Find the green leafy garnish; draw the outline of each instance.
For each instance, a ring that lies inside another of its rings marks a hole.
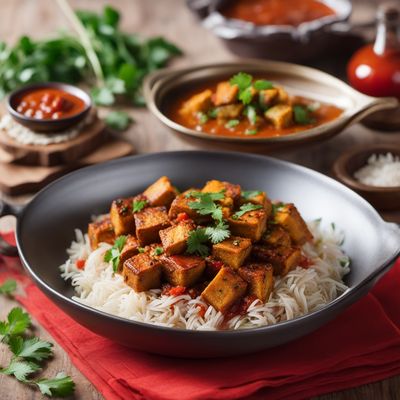
[[[263,192],[254,190],[252,191],[242,191],[242,193],[241,194],[244,199],[248,200],[253,198],[257,196],[263,194],[261,193]]]
[[[285,205],[285,203],[281,202],[277,203],[273,203],[272,206],[272,216],[275,216],[278,211],[282,209]]]
[[[208,111],[208,117],[209,117],[213,119],[217,118],[218,114],[218,108],[213,108]]]
[[[233,85],[237,85],[239,89],[239,92],[241,92],[248,88],[251,85],[253,77],[249,74],[241,72],[233,76],[230,80],[230,83],[233,87]]]
[[[20,357],[26,359],[37,361],[41,361],[49,358],[52,354],[52,349],[53,345],[49,342],[40,340],[39,338],[35,337],[29,339],[25,339],[20,336],[12,336],[8,343],[11,350],[15,356]]]
[[[215,201],[224,199],[224,191],[216,192],[199,192],[193,191],[186,194],[186,198],[188,198],[193,197],[200,200],[201,201]]]
[[[10,280],[6,280],[1,286],[0,284],[0,294],[6,295],[9,296],[13,295],[14,291],[15,292],[17,285],[16,281],[11,279],[8,279]]]
[[[134,203],[133,204],[132,209],[133,213],[136,213],[142,211],[145,206],[147,205],[148,201],[146,200],[136,200],[132,202]]]
[[[162,247],[156,247],[153,252],[153,255],[158,256],[162,254],[163,254],[164,251]]]
[[[305,125],[310,124],[315,122],[315,118],[312,118],[310,110],[306,107],[299,105],[294,105],[293,108],[294,115],[294,119],[297,124]]]
[[[257,205],[250,203],[245,203],[247,204],[243,204],[237,212],[233,214],[232,218],[236,220],[243,216],[245,213],[256,210],[261,209],[262,207],[261,205]]]
[[[190,197],[194,197],[197,198],[197,201],[189,202],[188,204],[190,208],[197,211],[201,215],[210,215],[214,220],[218,221],[222,221],[222,207],[214,202],[223,198],[224,198],[223,192],[215,193],[209,193],[193,192]]]
[[[257,129],[245,129],[247,130],[243,133],[246,135],[255,135],[259,132],[258,131]]]
[[[197,118],[199,122],[201,125],[205,124],[208,120],[209,119],[207,114],[206,114],[202,112],[198,112],[197,114]]]
[[[255,107],[254,107],[250,105],[246,107],[244,112],[248,119],[250,123],[250,124],[255,125],[257,122],[257,113]]]
[[[12,309],[8,315],[7,320],[0,322],[0,336],[7,339],[11,336],[16,335],[22,334],[31,324],[31,320],[28,314],[24,312],[21,308],[17,307]]]
[[[213,244],[216,244],[221,242],[230,237],[230,234],[229,227],[226,223],[222,222],[221,222],[216,225],[216,226],[212,227],[208,227],[204,230],[209,239]]]
[[[141,253],[145,253],[145,248],[142,247],[138,247],[138,252]]]
[[[65,397],[70,395],[74,392],[75,385],[71,378],[62,372],[57,374],[54,378],[50,379],[42,379],[35,382],[42,394],[49,396]]]
[[[22,382],[28,382],[28,376],[33,373],[38,371],[41,368],[35,363],[27,361],[20,361],[14,358],[10,363],[5,369],[0,370],[0,372],[6,375],[12,375],[18,380]]]
[[[113,267],[114,272],[117,272],[118,267],[120,260],[120,256],[123,248],[126,242],[127,238],[125,235],[122,235],[117,238],[112,248],[108,250],[107,251],[104,256],[104,261],[107,262],[111,262]]]
[[[236,119],[232,119],[228,121],[227,122],[225,125],[226,128],[230,129],[236,127],[238,124],[239,126],[240,121]]]
[[[129,114],[125,112],[121,111],[113,111],[108,113],[105,119],[106,124],[111,128],[115,130],[122,131],[126,130],[133,121],[133,120]]]
[[[207,256],[209,253],[209,248],[206,244],[209,240],[208,236],[205,228],[198,228],[195,230],[190,232],[189,236],[187,240],[187,252],[190,254],[197,254],[203,257]]]
[[[273,86],[272,82],[265,80],[256,80],[253,85],[255,89],[259,90],[263,90],[272,89],[273,87]]]

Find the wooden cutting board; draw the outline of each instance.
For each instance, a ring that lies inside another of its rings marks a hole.
[[[0,147],[3,149],[0,152],[0,163],[11,162],[28,165],[46,166],[46,167],[72,163],[93,151],[106,140],[107,136],[104,122],[95,115],[93,122],[89,125],[83,128],[82,132],[74,138],[65,142],[61,143],[45,145],[28,145],[20,143],[9,136],[4,130],[0,129]]]
[[[20,195],[37,191],[55,179],[70,171],[86,166],[108,161],[113,159],[129,155],[134,153],[134,147],[130,143],[120,140],[109,140],[105,142],[93,152],[69,165],[62,165],[49,167],[41,166],[29,166],[17,164],[0,163],[0,190],[5,194],[12,196]]]

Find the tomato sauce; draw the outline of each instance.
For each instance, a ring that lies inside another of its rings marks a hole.
[[[215,92],[218,82],[209,83],[204,85],[198,85],[187,90],[177,91],[174,96],[169,97],[172,101],[163,106],[165,114],[172,120],[177,123],[188,128],[212,135],[230,137],[265,138],[283,136],[298,133],[334,120],[342,114],[343,110],[335,106],[318,102],[319,106],[312,114],[313,122],[309,124],[299,125],[294,125],[287,128],[277,129],[265,122],[257,129],[257,133],[253,135],[245,134],[254,128],[250,123],[247,118],[242,119],[239,124],[232,129],[221,123],[216,119],[207,119],[209,120],[201,125],[195,116],[183,115],[179,112],[184,103],[194,95],[204,90],[209,89]],[[294,104],[305,105],[311,105],[316,101],[302,97],[293,98]]]
[[[315,0],[234,0],[227,2],[226,6],[220,12],[226,17],[250,22],[256,25],[285,25],[298,26],[303,23],[329,16],[335,15],[335,11],[322,2]]]
[[[60,89],[50,88],[46,88],[42,89],[36,89],[27,93],[20,98],[16,108],[18,112],[28,117],[43,120],[60,119],[70,117],[84,111],[85,107],[84,101],[78,97]]]

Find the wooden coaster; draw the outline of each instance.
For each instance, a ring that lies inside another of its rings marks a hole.
[[[62,165],[50,167],[38,166],[28,166],[16,164],[0,163],[0,190],[7,195],[15,196],[33,192],[40,189],[55,179],[66,173],[78,168],[103,162],[129,155],[134,153],[134,147],[130,143],[120,140],[110,140],[104,143],[93,152],[69,165]]]
[[[13,162],[27,165],[44,166],[53,166],[72,163],[93,151],[106,140],[107,136],[104,122],[95,115],[92,123],[83,128],[81,133],[74,138],[65,142],[61,143],[45,145],[28,145],[20,143],[9,136],[4,130],[0,130],[0,146],[2,150],[0,153],[0,162]]]

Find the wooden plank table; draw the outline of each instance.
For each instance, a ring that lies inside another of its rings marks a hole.
[[[113,5],[122,11],[123,15],[122,27],[126,30],[139,33],[144,36],[162,35],[178,44],[185,51],[185,56],[175,61],[174,66],[185,66],[194,64],[229,60],[234,58],[213,35],[203,29],[186,8],[183,0],[112,0]],[[43,0],[0,0],[0,38],[10,43],[14,42],[22,34],[44,37],[67,25],[63,16],[54,2]],[[332,163],[343,150],[361,143],[400,143],[400,134],[387,134],[371,131],[357,124],[330,141],[294,150],[281,152],[275,156],[302,164],[329,174]],[[173,135],[146,110],[129,110],[136,122],[123,136],[132,142],[140,153],[212,147],[195,145]],[[400,400],[400,376],[342,392],[317,397],[321,400],[374,400],[379,399]],[[55,344],[55,358],[49,363],[44,372],[47,376],[63,370],[72,376],[77,385],[76,393],[74,398],[83,400],[103,398],[90,383],[72,364],[68,356],[59,346]],[[0,374],[0,400],[22,400],[43,398],[40,394],[27,388],[13,379]],[[355,17],[363,19],[373,14],[377,4],[372,0],[354,0],[356,8]],[[76,8],[100,10],[106,2],[102,0],[71,0],[71,4]],[[4,319],[10,309],[17,304],[14,301],[0,297],[0,319]],[[14,227],[14,221],[10,218],[3,218],[0,224],[0,230],[6,230]],[[37,334],[44,339],[54,341],[44,329],[34,322]],[[0,365],[4,365],[8,360],[8,352],[1,345],[0,350]],[[400,221],[400,212],[384,215],[391,220]]]

